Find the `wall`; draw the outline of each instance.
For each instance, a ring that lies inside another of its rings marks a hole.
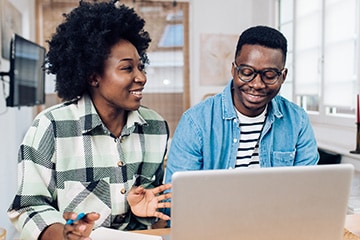
[[[19,108],[6,108],[3,96],[0,100],[0,131],[1,135],[0,140],[0,160],[1,164],[0,173],[0,192],[1,196],[0,201],[0,226],[4,227],[9,231],[8,235],[12,236],[13,229],[7,216],[6,211],[15,193],[17,181],[16,169],[17,159],[17,151],[25,132],[30,125],[32,120],[32,108],[28,107]],[[34,40],[35,36],[34,11],[34,0],[9,0],[22,14],[23,37]],[[0,71],[5,71],[6,73],[9,69],[9,61],[0,58]]]

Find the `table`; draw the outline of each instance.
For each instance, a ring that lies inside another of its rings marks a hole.
[[[360,240],[360,218],[360,214],[351,214],[353,215],[348,215],[346,216],[345,229],[346,229],[352,233],[353,234],[347,234],[344,236],[344,240],[348,240],[357,239],[356,236],[359,237],[358,239]],[[161,228],[157,229],[151,229],[149,230],[133,231],[136,232],[150,235],[154,235],[159,236],[170,234],[170,228]]]

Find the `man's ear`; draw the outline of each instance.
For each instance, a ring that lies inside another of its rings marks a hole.
[[[234,76],[235,70],[235,68],[233,62],[231,65],[231,77],[232,75],[234,79],[235,77],[234,78],[235,74]]]
[[[284,82],[287,76],[288,70],[289,69],[285,68],[282,74],[283,75],[283,79],[282,82]]]

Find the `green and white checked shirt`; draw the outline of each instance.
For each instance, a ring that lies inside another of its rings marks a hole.
[[[167,123],[162,117],[152,110],[142,107],[135,111],[129,113],[126,125],[122,131],[120,138],[114,138],[101,120],[95,109],[89,96],[85,95],[80,99],[50,107],[38,115],[29,129],[20,147],[18,163],[18,191],[8,211],[9,218],[21,233],[21,239],[37,239],[41,232],[49,225],[57,222],[66,223],[62,216],[64,211],[85,212],[97,212],[101,214],[100,218],[95,224],[95,228],[101,226],[127,230],[144,228],[146,224],[150,224],[150,219],[134,217],[131,213],[126,198],[128,191],[134,184],[152,187],[160,185],[163,179],[163,160],[165,155],[169,133]]]

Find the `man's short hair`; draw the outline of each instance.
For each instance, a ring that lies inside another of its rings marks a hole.
[[[281,32],[276,29],[266,26],[254,26],[256,27],[251,27],[245,30],[240,36],[237,45],[235,55],[235,59],[241,51],[242,46],[246,44],[255,45],[260,45],[268,48],[279,49],[283,52],[283,59],[284,65],[286,61],[287,49],[287,40]]]

